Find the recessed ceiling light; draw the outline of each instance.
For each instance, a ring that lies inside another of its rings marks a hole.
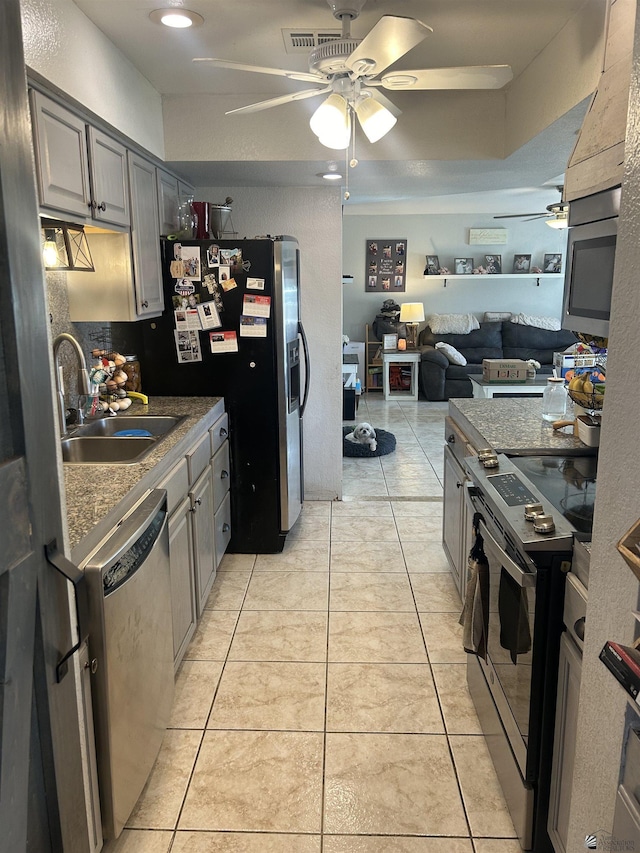
[[[158,9],[151,12],[149,16],[152,21],[174,28],[187,28],[193,26],[199,26],[204,22],[204,18],[200,15],[194,12],[178,7],[172,8]]]
[[[330,181],[341,180],[343,176],[337,172],[328,172],[324,173],[320,173],[320,176],[324,179]]]

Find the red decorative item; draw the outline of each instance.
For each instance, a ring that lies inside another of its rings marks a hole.
[[[191,209],[195,219],[195,239],[209,239],[209,202],[197,202],[195,201],[191,203]]]

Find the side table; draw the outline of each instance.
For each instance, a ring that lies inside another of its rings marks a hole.
[[[418,373],[421,356],[421,352],[401,351],[385,351],[382,356],[383,360],[383,388],[385,400],[395,400],[418,401]],[[390,369],[392,365],[410,365],[410,387],[405,390],[392,389],[390,381]]]

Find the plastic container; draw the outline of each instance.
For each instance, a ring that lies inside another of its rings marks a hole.
[[[568,396],[564,378],[558,377],[549,377],[543,395],[542,416],[545,421],[552,422],[564,419],[567,413]]]

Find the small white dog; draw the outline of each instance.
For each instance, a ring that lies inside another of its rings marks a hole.
[[[376,433],[373,427],[369,423],[363,422],[354,427],[353,432],[349,433],[345,436],[346,439],[354,443],[358,443],[368,445],[371,451],[375,451],[377,447]]]

